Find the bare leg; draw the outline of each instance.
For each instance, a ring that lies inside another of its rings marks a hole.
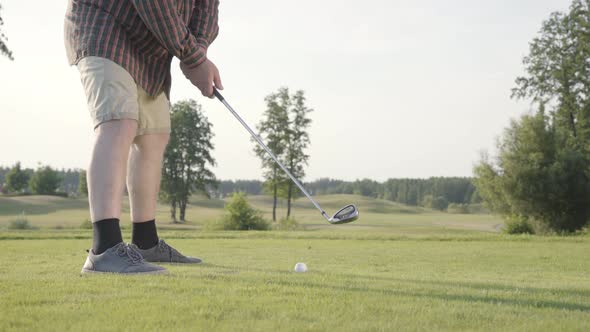
[[[136,134],[138,125],[136,120],[129,119],[109,121],[99,125],[95,132],[95,141],[87,178],[91,219],[93,223],[104,219],[115,218],[119,219],[120,216],[121,204],[125,181],[125,174],[127,166],[127,156],[131,145]]]
[[[157,201],[160,184],[163,155],[169,139],[169,134],[149,134],[136,137],[129,153],[129,158],[127,174],[127,187],[129,192],[129,196],[131,209],[131,218],[134,223],[138,223],[148,221],[155,219]]]

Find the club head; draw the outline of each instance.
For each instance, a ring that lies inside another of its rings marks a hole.
[[[359,212],[355,205],[351,204],[339,210],[329,221],[332,224],[343,224],[352,222],[358,219],[359,215]]]

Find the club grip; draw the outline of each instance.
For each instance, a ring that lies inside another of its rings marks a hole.
[[[213,88],[213,92],[214,94],[219,100],[223,102],[224,100],[224,98],[219,92],[216,88]]]

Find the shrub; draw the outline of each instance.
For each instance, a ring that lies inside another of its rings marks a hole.
[[[8,228],[11,229],[23,230],[34,229],[35,227],[29,222],[24,213],[21,214],[9,222]]]
[[[443,196],[440,196],[433,199],[431,204],[431,208],[436,210],[443,211],[447,209],[449,203],[448,202]]]
[[[225,207],[226,213],[218,224],[213,226],[213,228],[228,230],[267,230],[271,228],[269,222],[262,217],[262,212],[250,206],[246,199],[245,193],[234,193],[229,203]]]
[[[89,219],[85,219],[80,225],[80,228],[83,229],[91,229],[93,228],[92,223]]]
[[[508,234],[536,234],[533,226],[526,218],[522,217],[513,217],[505,222],[505,227],[504,232]]]
[[[273,225],[273,229],[283,231],[292,231],[297,230],[301,228],[299,224],[296,220],[295,218],[291,217],[287,218],[281,218],[278,223],[277,223]]]

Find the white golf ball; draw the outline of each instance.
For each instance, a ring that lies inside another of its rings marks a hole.
[[[301,263],[297,263],[294,268],[294,271],[298,273],[302,273],[307,272],[308,269],[306,264],[299,262]]]

